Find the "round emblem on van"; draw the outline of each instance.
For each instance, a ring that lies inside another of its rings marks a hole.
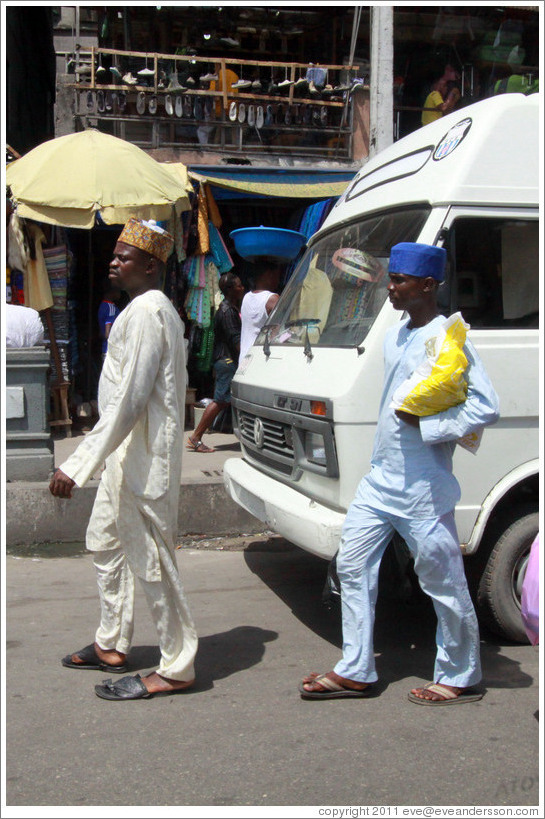
[[[469,131],[472,124],[472,118],[467,118],[454,125],[441,140],[437,146],[433,154],[433,160],[438,161],[451,154],[459,145]]]
[[[253,431],[253,437],[256,445],[260,450],[263,446],[264,440],[264,428],[263,423],[260,418],[255,418],[254,422]]]

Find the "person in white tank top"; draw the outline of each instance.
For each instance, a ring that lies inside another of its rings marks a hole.
[[[277,260],[264,257],[256,263],[257,270],[254,288],[244,296],[241,308],[241,320],[242,324],[239,362],[241,362],[250,349],[277,303],[279,296],[276,291],[279,285],[280,277],[283,267]]]

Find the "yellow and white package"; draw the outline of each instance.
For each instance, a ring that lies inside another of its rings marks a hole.
[[[458,312],[449,317],[444,323],[437,334],[425,340],[426,359],[394,393],[390,407],[419,417],[433,415],[465,402],[467,395],[467,382],[464,375],[468,362],[463,350],[469,326]],[[480,443],[482,432],[475,432],[457,440],[460,445],[472,452],[476,452]]]

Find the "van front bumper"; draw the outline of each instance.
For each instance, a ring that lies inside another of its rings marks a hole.
[[[330,560],[337,552],[345,515],[330,509],[312,500],[286,485],[262,473],[240,458],[230,458],[225,462],[223,470],[225,487],[232,499],[272,530],[296,545],[320,557]]]

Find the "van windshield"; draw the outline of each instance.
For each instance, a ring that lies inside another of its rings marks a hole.
[[[401,241],[416,241],[431,209],[423,206],[418,208],[386,212],[338,228],[310,246],[291,276],[267,324],[261,331],[255,343],[266,347],[278,345],[337,347],[354,347],[362,343],[386,299],[388,279],[387,272],[391,246]]]

